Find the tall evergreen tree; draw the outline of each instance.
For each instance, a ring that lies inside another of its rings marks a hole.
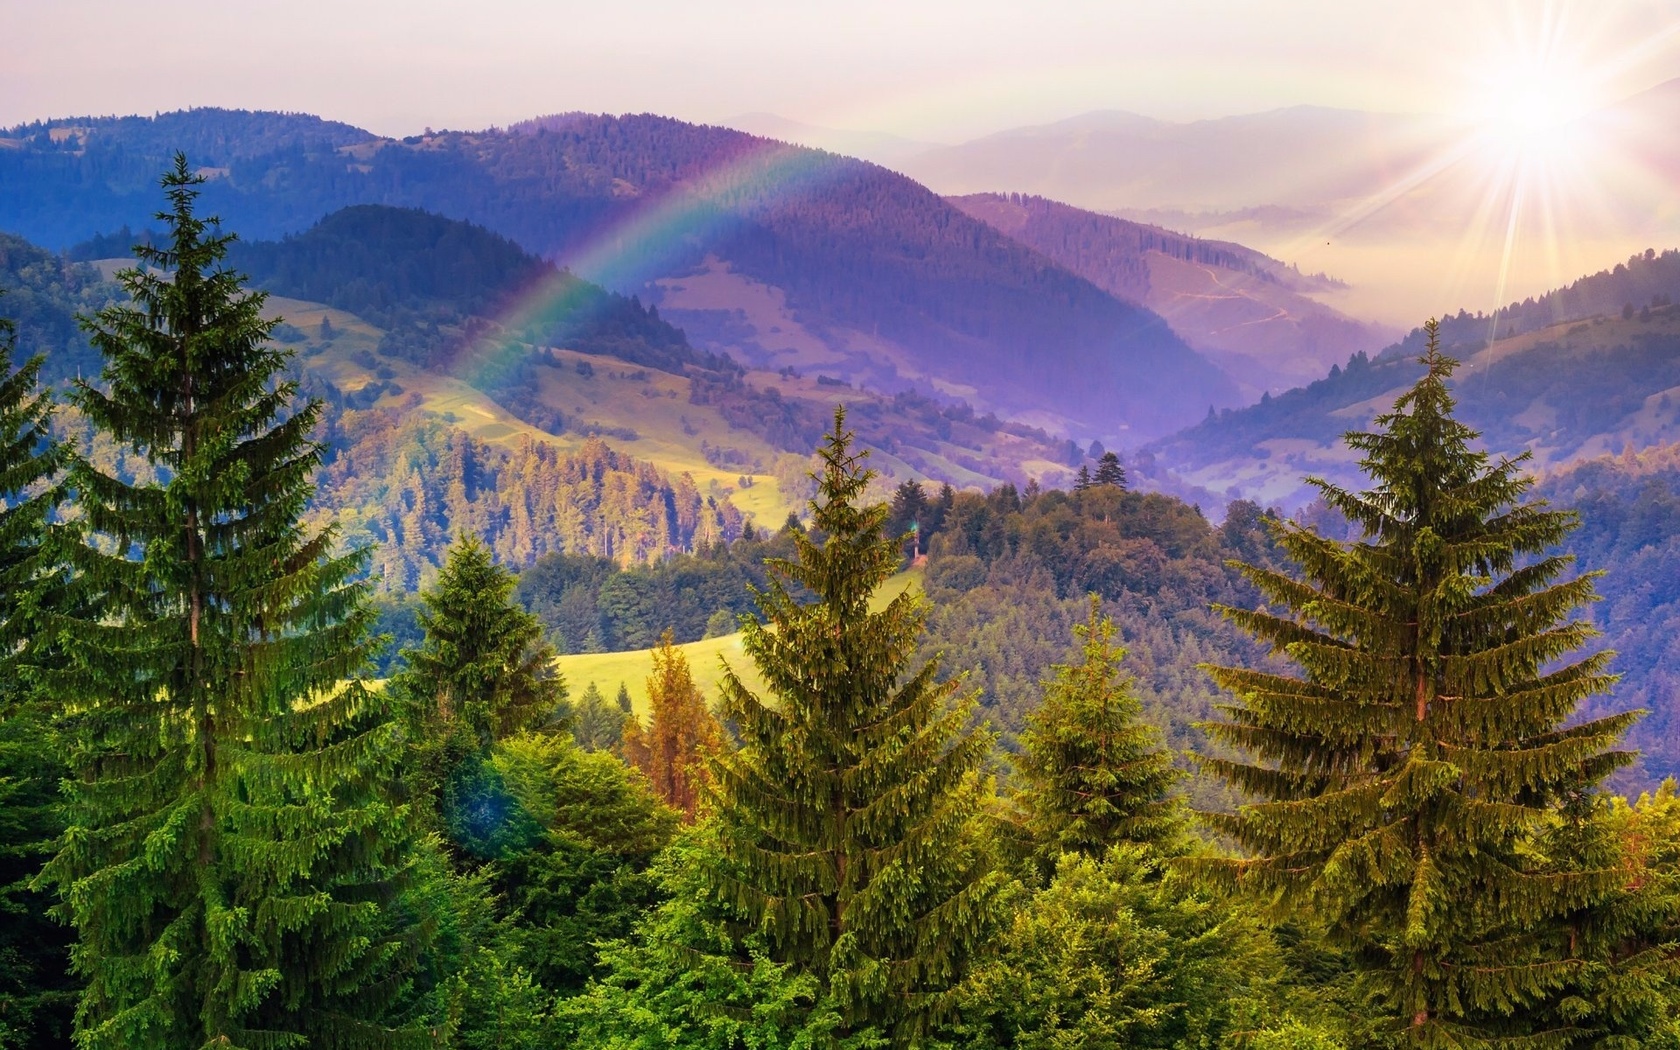
[[[1061,853],[1072,852],[1101,859],[1110,847],[1130,841],[1168,854],[1179,846],[1184,830],[1184,813],[1170,791],[1180,776],[1154,728],[1141,721],[1141,706],[1119,668],[1126,651],[1114,644],[1115,624],[1101,612],[1101,598],[1092,594],[1088,622],[1073,627],[1080,646],[1080,663],[1057,666],[1039,708],[1029,715],[1017,767],[1023,786],[1018,797],[1029,836],[1048,873]]]
[[[1571,559],[1549,553],[1574,526],[1573,516],[1523,499],[1531,483],[1515,459],[1496,462],[1470,447],[1476,434],[1454,419],[1448,382],[1456,363],[1442,353],[1431,321],[1423,376],[1369,432],[1347,435],[1374,487],[1359,494],[1316,480],[1325,502],[1362,528],[1363,539],[1345,544],[1289,524],[1278,537],[1300,576],[1247,567],[1268,608],[1223,612],[1300,667],[1300,676],[1226,667],[1212,672],[1239,699],[1209,731],[1216,739],[1251,753],[1253,760],[1209,759],[1207,766],[1259,802],[1207,820],[1247,849],[1248,858],[1203,863],[1216,878],[1288,907],[1310,908],[1354,954],[1386,1029],[1401,1046],[1484,1047],[1508,1036],[1534,1046],[1569,1046],[1570,1028],[1536,1025],[1533,1007],[1562,985],[1579,964],[1550,950],[1543,932],[1561,916],[1615,890],[1618,872],[1550,864],[1534,844],[1561,804],[1587,791],[1631,757],[1613,747],[1636,713],[1571,723],[1579,702],[1610,687],[1604,652],[1567,662],[1593,631],[1572,613],[1594,598],[1592,576],[1565,578]]]
[[[426,717],[446,735],[461,733],[468,748],[486,754],[493,742],[560,715],[566,696],[565,685],[554,669],[555,650],[543,640],[542,622],[513,602],[514,575],[496,563],[489,548],[475,535],[465,534],[452,545],[435,585],[421,595],[425,606],[418,618],[425,637],[419,646],[402,653],[408,667],[397,678],[402,691],[425,709]]]
[[[685,656],[673,643],[673,633],[667,628],[652,653],[653,671],[648,680],[649,724],[645,729],[633,714],[625,715],[622,745],[626,760],[648,777],[657,795],[692,823],[698,815],[708,777],[707,764],[721,747],[722,731],[694,682]]]
[[[60,590],[52,576],[52,558],[46,540],[58,493],[52,482],[64,463],[64,449],[49,439],[50,398],[37,387],[43,358],[35,355],[14,370],[15,331],[9,319],[0,318],[0,1048],[68,1046],[75,985],[69,974],[69,932],[46,915],[46,903],[32,885],[61,829],[58,785],[64,774],[60,750],[38,688],[38,669],[52,664],[57,654],[43,647],[39,611]]]
[[[989,733],[966,728],[975,700],[957,697],[958,682],[939,682],[937,659],[912,669],[926,610],[921,596],[907,592],[873,612],[870,599],[900,561],[896,542],[884,532],[888,507],[859,505],[870,480],[839,408],[822,451],[819,493],[811,508],[817,541],[795,532],[796,558],[771,561],[772,581],[757,597],[768,624],[745,623],[744,645],[774,695],[773,703],[754,696],[734,673],[725,673],[725,714],[739,730],[743,745],[717,763],[716,803],[724,864],[714,872],[715,892],[748,915],[761,916],[773,957],[815,977],[848,1026],[888,1029],[903,1046],[946,1004],[976,945],[992,926],[997,878],[971,837],[980,801],[976,773],[992,742]],[[796,585],[815,598],[801,606],[792,593]]]
[[[86,538],[66,545],[66,557],[97,613],[47,621],[71,660],[50,686],[75,731],[66,835],[48,870],[79,937],[73,963],[88,983],[77,1012],[78,1044],[87,1050],[197,1047],[381,1046],[419,1038],[394,1027],[389,1007],[399,993],[413,942],[382,911],[401,879],[408,854],[407,818],[387,793],[400,730],[379,696],[356,680],[374,650],[360,554],[335,555],[332,530],[309,534],[299,524],[323,450],[308,437],[321,411],[282,376],[289,356],[270,342],[262,300],[221,264],[230,238],[193,211],[201,179],[179,153],[162,183],[169,201],[161,247],[136,247],[142,265],[119,276],[132,301],[110,307],[85,324],[106,362],[102,387],[78,382],[72,399],[99,432],[147,457],[159,480],[133,483],[74,456],[67,479],[79,502]]]

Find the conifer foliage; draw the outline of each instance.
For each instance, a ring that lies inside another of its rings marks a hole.
[[[692,823],[698,815],[708,779],[708,764],[721,748],[722,732],[694,682],[685,656],[673,643],[672,631],[665,631],[653,653],[653,672],[648,681],[650,719],[645,729],[633,714],[624,715],[622,747],[627,761],[647,776],[658,796]]]
[[[1141,706],[1119,668],[1126,652],[1115,644],[1116,625],[1101,612],[1101,598],[1091,595],[1089,621],[1073,627],[1080,647],[1080,662],[1056,667],[1040,707],[1029,716],[1017,765],[1022,784],[1018,800],[1024,812],[1027,832],[1048,871],[1062,852],[1102,858],[1110,847],[1127,843],[1150,846],[1169,854],[1183,834],[1184,812],[1169,792],[1180,776],[1154,728],[1141,721]]]
[[[979,803],[975,774],[991,742],[987,733],[966,728],[974,700],[956,697],[957,682],[939,683],[937,659],[912,669],[925,614],[923,599],[907,591],[873,612],[870,598],[899,564],[898,542],[884,531],[889,508],[861,504],[869,480],[840,408],[824,445],[811,535],[796,533],[797,557],[773,562],[771,585],[757,596],[768,624],[746,623],[744,645],[775,697],[769,702],[752,694],[732,672],[724,678],[725,712],[743,741],[717,764],[716,804],[724,863],[714,873],[716,893],[747,914],[760,916],[774,958],[813,975],[849,1027],[877,1026],[905,1044],[946,1001],[973,948],[992,926],[997,881],[971,834]],[[791,591],[797,585],[815,598],[801,606]]]
[[[1477,435],[1455,420],[1448,382],[1456,363],[1442,353],[1431,321],[1424,376],[1370,432],[1348,436],[1374,486],[1359,494],[1317,481],[1325,502],[1362,528],[1363,539],[1344,544],[1291,524],[1278,537],[1300,576],[1247,567],[1268,607],[1223,612],[1300,667],[1300,676],[1224,667],[1212,672],[1239,699],[1210,730],[1214,738],[1252,754],[1252,761],[1208,759],[1207,766],[1258,801],[1235,814],[1207,818],[1250,851],[1249,859],[1207,862],[1211,874],[1285,907],[1308,907],[1352,950],[1390,1037],[1409,1047],[1475,1047],[1513,1036],[1532,1046],[1570,1046],[1568,1023],[1546,1027],[1533,1008],[1575,972],[1570,939],[1546,936],[1561,916],[1615,890],[1620,877],[1612,870],[1551,865],[1533,844],[1558,809],[1630,759],[1613,747],[1636,713],[1571,724],[1578,703],[1610,686],[1606,652],[1570,660],[1593,631],[1572,613],[1594,598],[1591,575],[1566,578],[1570,559],[1549,553],[1573,527],[1573,516],[1524,499],[1531,482],[1514,459],[1495,462],[1470,447]]]
[[[512,599],[516,578],[496,562],[489,548],[475,535],[463,534],[451,548],[436,584],[422,595],[425,608],[419,616],[424,642],[403,654],[408,666],[399,681],[404,693],[425,707],[427,718],[442,728],[444,735],[461,732],[469,749],[487,754],[491,743],[557,715],[567,693],[554,668],[555,651],[543,641],[543,627],[538,618],[520,608]]]
[[[320,410],[283,377],[288,355],[271,344],[262,299],[220,264],[230,238],[193,211],[200,179],[180,154],[162,181],[169,203],[161,246],[136,248],[141,265],[119,275],[130,298],[85,323],[106,363],[101,386],[78,383],[71,397],[100,433],[146,457],[155,479],[125,480],[74,456],[67,480],[78,498],[85,534],[64,553],[97,614],[49,621],[71,660],[51,685],[74,730],[67,832],[49,870],[79,936],[73,962],[88,984],[78,1010],[78,1043],[87,1050],[199,1047],[378,1046],[403,1041],[388,1013],[412,944],[381,911],[401,880],[408,845],[404,814],[387,796],[399,727],[358,679],[373,646],[359,554],[334,554],[333,532],[306,533],[298,523],[323,451],[308,438]]]
[[[44,541],[58,493],[51,483],[64,462],[63,449],[48,438],[50,400],[37,386],[43,359],[36,355],[13,369],[14,331],[8,319],[0,318],[0,1047],[53,1045],[67,1042],[72,991],[65,931],[44,914],[44,903],[32,884],[59,830],[58,783],[64,772],[38,686],[37,670],[57,655],[42,649],[39,612],[52,593],[51,560]]]

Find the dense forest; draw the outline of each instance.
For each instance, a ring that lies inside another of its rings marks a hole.
[[[335,126],[300,116],[288,134],[281,115],[196,111],[167,118],[169,127],[202,119],[211,142],[225,144],[192,155],[217,176],[204,187],[204,206],[252,238],[294,235],[339,208],[362,203],[424,209],[482,225],[558,262],[597,260],[597,270],[579,274],[618,292],[640,292],[656,278],[689,272],[710,253],[750,277],[783,290],[798,320],[812,330],[847,329],[895,344],[909,358],[907,370],[876,353],[866,368],[877,386],[912,385],[931,372],[976,388],[976,398],[1000,412],[1063,416],[1089,436],[1107,431],[1117,406],[1135,432],[1159,433],[1194,420],[1208,403],[1232,404],[1236,388],[1149,311],[1123,302],[974,219],[904,177],[865,163],[654,116],[565,115],[478,133],[445,132],[398,142],[373,137],[346,143]],[[9,129],[20,148],[0,152],[0,177],[15,189],[0,208],[0,226],[61,248],[122,226],[143,227],[150,213],[146,174],[160,163],[157,129],[122,121],[76,122],[75,148],[36,149],[40,128]],[[681,237],[658,224],[644,228],[629,220],[661,205],[681,211]],[[241,120],[249,121],[256,147],[235,149],[224,142]],[[613,244],[609,262],[598,262],[602,243]]]
[[[598,444],[573,457],[529,444],[497,458],[455,434],[346,414],[378,437],[316,440],[328,404],[306,394],[260,295],[224,266],[230,242],[194,212],[202,182],[181,157],[164,178],[168,226],[85,323],[103,368],[58,396],[0,330],[0,800],[0,1047],[605,1047],[610,1048],[1150,1047],[1192,1050],[1680,1046],[1680,802],[1671,783],[1630,803],[1604,786],[1637,758],[1618,743],[1641,715],[1602,700],[1614,681],[1582,615],[1599,583],[1557,551],[1566,537],[1619,559],[1650,550],[1670,502],[1671,455],[1594,463],[1573,478],[1587,523],[1537,500],[1522,466],[1477,452],[1449,392],[1453,368],[1431,323],[1422,376],[1354,445],[1370,488],[1319,487],[1325,507],[1359,530],[1352,540],[1234,503],[1218,529],[1180,500],[1131,491],[1119,456],[1102,452],[1069,492],[1003,486],[986,495],[901,483],[884,503],[842,407],[816,451],[809,517],[767,536],[705,532],[703,503]],[[400,653],[374,633],[381,550],[347,544],[316,498],[379,483],[395,530],[454,530],[437,573],[400,582],[419,597]],[[644,712],[558,677],[554,644],[658,632]],[[674,632],[718,631],[733,610],[762,691],[728,672],[714,704],[697,689]],[[597,556],[549,551],[520,579],[504,565],[541,554],[533,506],[483,497],[492,485],[580,516]],[[1196,740],[1147,717],[1187,682],[1186,659],[1204,660],[1220,692],[1204,692]],[[644,550],[622,528],[631,507],[665,500],[669,514]],[[923,567],[928,589],[875,600],[906,561]],[[666,556],[685,526],[696,552]],[[86,440],[58,440],[55,413]]]

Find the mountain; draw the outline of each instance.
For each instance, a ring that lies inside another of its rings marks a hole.
[[[871,164],[721,129],[650,116],[562,115],[480,133],[446,132],[396,141],[352,133],[314,117],[193,111],[158,119],[176,132],[202,121],[216,132],[182,136],[205,146],[195,161],[211,176],[203,206],[249,237],[270,238],[294,233],[345,205],[371,203],[419,208],[483,225],[607,288],[654,302],[701,350],[727,352],[749,367],[790,368],[889,392],[909,388],[966,400],[979,409],[1080,436],[1159,436],[1240,398],[1236,385],[1148,310],[1121,300],[959,210],[911,180]],[[0,154],[0,225],[58,248],[122,225],[144,225],[167,131],[132,119],[33,124],[7,132]],[[272,150],[236,145],[244,128]]]
[[[1251,249],[1229,242],[1209,241],[1028,195],[975,194],[949,198],[954,205],[1119,297],[1143,304],[1166,319],[1179,335],[1251,389],[1254,397],[1265,391],[1275,393],[1321,376],[1330,366],[1357,352],[1376,352],[1400,333],[1350,318],[1312,296],[1333,296],[1344,286],[1325,275],[1309,275]]]
[[[1463,361],[1454,384],[1462,418],[1483,433],[1486,447],[1498,455],[1531,451],[1537,468],[1553,470],[1594,456],[1680,440],[1680,306],[1680,250],[1647,252],[1540,297],[1515,303],[1493,315],[1461,313],[1441,319],[1441,338],[1449,353]],[[1291,506],[1311,497],[1301,478],[1313,473],[1346,483],[1357,480],[1355,457],[1340,442],[1342,432],[1364,428],[1419,376],[1423,332],[1418,330],[1374,358],[1357,355],[1322,379],[1241,410],[1212,413],[1200,424],[1150,447],[1155,466],[1189,486]]]
[[[939,148],[937,144],[909,139],[887,133],[830,128],[793,120],[769,113],[757,112],[744,114],[722,121],[723,125],[758,137],[786,142],[859,158],[891,168],[908,158]]]
[[[434,567],[450,535],[470,527],[515,566],[555,549],[591,550],[634,561],[739,533],[748,517],[775,526],[807,499],[809,456],[841,401],[882,476],[882,492],[909,478],[967,486],[1066,482],[1083,456],[1071,443],[1030,427],[911,393],[878,395],[820,375],[754,371],[694,347],[653,309],[555,268],[488,229],[411,209],[354,205],[282,241],[236,242],[230,261],[270,295],[270,314],[284,319],[275,337],[294,347],[305,388],[331,405],[326,436],[332,451],[315,512],[340,520],[350,541],[377,543],[383,585],[401,590]],[[22,350],[47,354],[47,382],[97,374],[101,364],[75,321],[122,294],[103,275],[126,263],[121,257],[75,262],[98,251],[125,251],[134,235],[80,244],[66,256],[0,234],[0,314],[17,319]],[[586,477],[613,490],[615,503],[585,492],[560,500],[553,493]],[[530,299],[540,289],[541,310],[509,308]]]
[[[1680,153],[1671,131],[1680,116],[1680,79],[1565,120],[1539,135],[1460,115],[1383,114],[1305,106],[1191,122],[1157,121],[1127,113],[1096,113],[1052,124],[1015,129],[905,159],[900,169],[943,194],[1018,191],[1214,239],[1239,242],[1308,270],[1332,272],[1351,285],[1334,304],[1354,316],[1409,328],[1432,314],[1472,303],[1488,311],[1512,299],[1536,294],[1647,246],[1680,243],[1680,212],[1673,205]]]

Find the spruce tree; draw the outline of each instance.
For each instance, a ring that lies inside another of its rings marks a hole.
[[[489,548],[476,535],[464,534],[451,546],[436,583],[422,595],[424,606],[417,619],[424,634],[422,644],[402,653],[407,666],[396,681],[402,692],[421,707],[437,735],[461,734],[466,749],[487,755],[493,742],[561,715],[567,692],[554,668],[555,652],[544,640],[541,620],[517,606],[512,597],[517,578],[496,562]]]
[[[1631,759],[1613,746],[1636,713],[1572,722],[1580,701],[1611,686],[1604,652],[1570,660],[1593,630],[1573,613],[1593,598],[1592,574],[1566,578],[1571,559],[1551,552],[1574,526],[1574,516],[1529,500],[1520,458],[1495,461],[1471,447],[1477,435],[1454,418],[1448,382],[1456,363],[1442,353],[1431,321],[1423,377],[1376,421],[1376,432],[1347,435],[1374,487],[1357,493],[1315,479],[1326,503],[1363,529],[1362,539],[1344,544],[1291,524],[1281,527],[1278,541],[1299,574],[1245,568],[1267,605],[1259,610],[1225,609],[1225,615],[1298,665],[1299,675],[1226,667],[1211,670],[1238,699],[1209,733],[1252,759],[1209,759],[1206,766],[1257,801],[1236,813],[1206,818],[1249,851],[1246,858],[1201,863],[1212,876],[1287,908],[1309,908],[1355,956],[1382,1025],[1399,1046],[1486,1047],[1507,1036],[1541,1048],[1570,1045],[1570,1028],[1537,1023],[1534,1009],[1580,967],[1547,933],[1561,916],[1615,890],[1615,871],[1549,863],[1535,843],[1560,808]]]
[[[415,943],[381,907],[398,891],[408,853],[407,818],[386,792],[401,737],[381,698],[357,679],[374,651],[361,553],[336,554],[333,530],[307,533],[299,523],[323,449],[309,439],[321,406],[299,400],[262,304],[222,262],[230,237],[193,211],[200,179],[179,153],[162,183],[169,201],[161,247],[137,246],[141,266],[118,275],[132,301],[105,309],[84,324],[106,363],[101,387],[78,381],[71,398],[98,431],[147,458],[158,480],[138,482],[107,474],[74,455],[67,480],[78,501],[84,535],[64,552],[95,612],[54,616],[47,624],[71,659],[50,685],[74,732],[66,835],[47,871],[78,934],[73,964],[87,982],[77,1013],[78,1044],[86,1050],[203,1047],[376,1046],[416,1041],[421,1033],[395,1029],[389,1014]]]
[[[1060,854],[1070,852],[1101,859],[1110,847],[1128,842],[1148,846],[1166,855],[1179,849],[1184,829],[1183,809],[1170,793],[1179,776],[1155,729],[1140,720],[1141,706],[1119,668],[1126,652],[1114,644],[1115,624],[1101,612],[1100,598],[1092,594],[1088,621],[1074,627],[1081,654],[1079,663],[1057,666],[1039,707],[1028,716],[1017,767],[1023,787],[1017,798],[1030,839],[1047,873]]]
[[[444,833],[456,849],[455,858],[470,867],[523,848],[534,831],[520,816],[490,759],[494,743],[530,727],[553,722],[562,713],[566,689],[554,670],[555,653],[544,640],[540,621],[513,602],[514,576],[495,562],[490,549],[475,536],[465,533],[450,547],[437,581],[422,594],[421,643],[401,653],[405,666],[392,680],[391,691],[407,705],[415,740],[406,762],[410,791],[422,802],[421,823]]]
[[[945,1005],[994,918],[996,877],[972,837],[980,800],[976,773],[992,742],[989,733],[966,728],[975,700],[957,695],[958,682],[939,682],[937,659],[915,666],[916,644],[927,615],[923,598],[908,591],[873,612],[870,598],[899,564],[898,544],[885,531],[888,507],[859,505],[871,478],[837,408],[834,428],[824,443],[812,534],[794,532],[795,558],[771,560],[772,579],[757,599],[767,623],[745,622],[744,643],[775,699],[756,697],[732,671],[724,677],[725,712],[743,743],[716,763],[716,806],[723,863],[713,872],[714,891],[734,908],[761,919],[773,958],[813,975],[850,1030],[876,1026],[908,1046]],[[799,605],[795,586],[813,597]]]
[[[625,715],[622,745],[626,761],[647,776],[657,795],[692,823],[698,815],[708,777],[707,764],[721,747],[722,731],[695,684],[685,656],[673,643],[673,634],[668,628],[652,652],[653,672],[648,680],[649,723],[645,730],[634,714]]]
[[[51,401],[37,386],[43,358],[35,355],[14,370],[15,330],[8,319],[0,318],[0,1047],[68,1045],[75,983],[69,974],[69,931],[46,916],[46,902],[32,884],[61,829],[58,786],[66,771],[39,687],[40,670],[52,667],[59,656],[40,629],[42,610],[61,594],[47,537],[59,494],[53,483],[64,462],[64,449],[48,437]]]

